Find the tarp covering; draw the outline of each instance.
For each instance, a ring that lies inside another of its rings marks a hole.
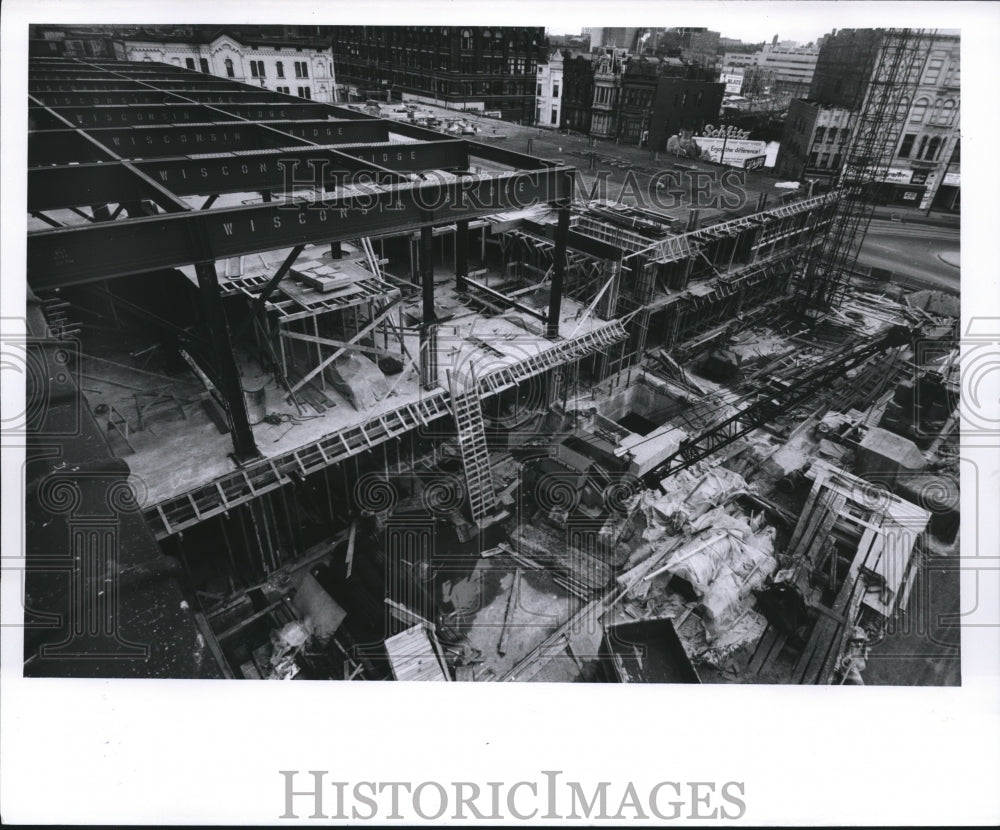
[[[388,394],[389,386],[383,373],[374,362],[363,356],[356,353],[349,352],[337,359],[327,370],[327,375],[337,390],[358,410],[364,410],[370,408]]]

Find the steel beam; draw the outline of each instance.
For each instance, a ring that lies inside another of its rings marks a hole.
[[[319,121],[277,121],[266,123],[222,121],[196,125],[87,129],[87,135],[119,156],[129,158],[152,158],[197,153],[212,153],[269,149],[298,144],[331,144],[388,141],[387,123],[380,119],[370,119],[363,121],[341,122]],[[66,143],[72,134],[70,130],[44,130],[29,134],[28,166],[74,161],[89,161],[90,157],[80,158],[66,152]]]
[[[320,202],[290,204],[284,201],[201,212],[188,212],[69,228],[42,230],[28,234],[27,274],[34,291],[189,264],[204,257],[190,242],[191,228],[202,228],[214,259],[305,244],[320,244],[391,232],[401,234],[418,229],[430,223],[444,224],[571,198],[573,169],[561,168],[527,173],[482,174],[449,181],[431,180],[330,198]]]
[[[305,245],[297,245],[292,249],[263,290],[257,297],[246,317],[237,329],[234,339],[238,341],[248,329],[252,322],[264,307],[278,285],[292,267],[295,261],[304,249]]]
[[[465,168],[468,163],[464,141],[448,140],[430,144],[383,145],[338,145],[336,150],[314,147],[298,150],[276,150],[238,159],[227,153],[193,159],[180,157],[134,162],[133,167],[177,196],[244,192],[283,191],[287,185],[333,189],[343,183],[346,176],[368,172],[377,177],[377,168],[406,172],[434,169]],[[87,164],[34,167],[28,171],[28,202],[30,211],[49,210],[78,205],[96,197],[108,203],[155,197],[120,164]]]
[[[283,96],[285,101],[253,101],[185,103],[176,97],[147,92],[127,93],[123,97],[127,99],[146,98],[153,100],[119,100],[119,95],[105,94],[94,94],[95,100],[73,106],[66,106],[54,103],[46,96],[31,93],[37,100],[45,100],[46,106],[76,125],[84,127],[136,126],[150,124],[203,123],[224,120],[220,111],[241,119],[254,121],[271,120],[295,121],[300,120],[326,120],[327,114],[322,105]],[[168,100],[155,100],[157,96]]]
[[[159,195],[140,178],[119,162],[32,168],[28,173],[27,199],[29,212],[75,207],[97,201],[104,203],[115,203],[130,202],[148,198],[155,199]]]

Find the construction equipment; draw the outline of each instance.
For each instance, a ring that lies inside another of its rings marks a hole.
[[[892,326],[876,335],[843,348],[792,381],[771,380],[751,402],[739,412],[715,424],[694,437],[682,441],[679,449],[643,478],[653,487],[663,478],[691,466],[806,400],[824,388],[828,388],[831,381],[865,362],[884,350],[911,342],[912,332],[906,326]]]

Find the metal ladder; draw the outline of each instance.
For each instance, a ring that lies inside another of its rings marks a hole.
[[[449,372],[452,405],[457,431],[458,442],[463,462],[470,512],[473,520],[479,522],[495,511],[496,498],[477,383],[466,383],[454,373]]]

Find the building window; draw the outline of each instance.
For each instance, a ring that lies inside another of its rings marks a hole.
[[[830,165],[830,153],[823,153],[820,157],[820,166],[827,169]]]
[[[284,78],[284,69],[282,61],[276,61],[276,74],[278,78]]]
[[[309,86],[301,87],[301,86],[297,88],[298,90],[298,96],[307,99],[311,99],[311,91]]]
[[[938,136],[934,136],[929,141],[924,158],[929,161],[936,161],[940,150],[941,138]]]
[[[826,142],[831,144],[836,142],[836,138],[838,130],[836,127],[831,127],[827,134]]]
[[[209,74],[210,72],[208,61],[206,58],[200,58],[200,69],[202,73]]]
[[[290,94],[290,88],[286,86],[279,86],[275,88],[278,93]]]
[[[824,139],[825,129],[824,127],[816,127],[814,139],[815,143],[822,143]]]
[[[898,156],[901,158],[909,158],[911,152],[916,138],[916,134],[906,134],[904,137],[899,149]]]
[[[922,98],[916,101],[911,111],[910,120],[911,123],[923,123],[926,112],[929,102],[928,98]]]
[[[185,59],[186,68],[190,70],[195,70],[195,64],[194,59],[189,57]]]
[[[930,59],[924,78],[924,83],[931,84],[936,84],[939,80],[944,62],[945,61],[941,58]]]
[[[303,61],[294,61],[295,78],[309,78],[307,62]]]
[[[927,145],[928,141],[928,136],[924,135],[921,139],[916,157],[918,159],[922,159],[926,150]]]
[[[257,60],[250,60],[251,75],[255,78],[266,78],[264,62]]]
[[[954,123],[956,108],[955,102],[949,99],[945,101],[933,120],[937,125],[950,126]]]
[[[536,95],[537,97],[541,97],[543,93],[542,86],[540,82],[537,86]]]
[[[461,36],[461,49],[466,50],[472,50],[472,35],[470,30],[463,30]]]
[[[558,107],[552,107],[551,114],[551,125],[558,125]]]
[[[554,98],[558,98],[559,96],[559,86],[558,82],[553,84],[553,88],[552,97]]]
[[[235,77],[233,63],[231,59],[227,58],[224,63],[226,71],[227,77]]]

